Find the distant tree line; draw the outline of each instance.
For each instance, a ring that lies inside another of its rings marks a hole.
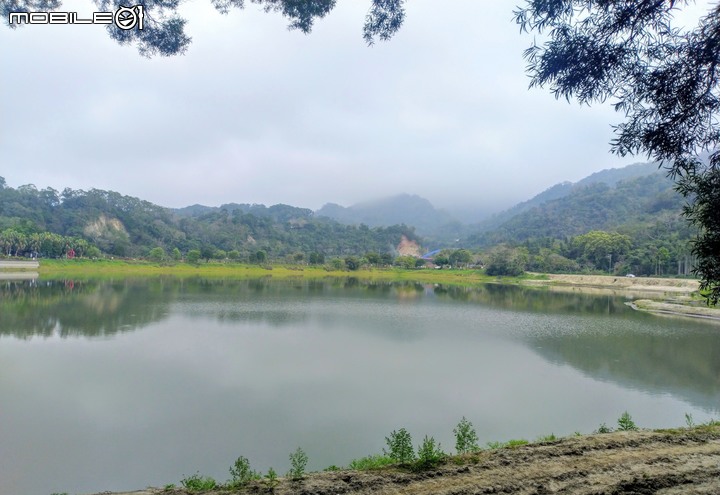
[[[57,256],[60,248],[26,248],[30,236],[50,233],[66,238],[64,245],[76,246],[74,250],[84,253],[92,246],[104,254],[122,257],[148,257],[159,260],[194,258],[199,251],[198,260],[224,259],[260,264],[270,261],[283,261],[322,264],[327,259],[360,256],[364,253],[397,256],[395,249],[402,239],[419,240],[412,227],[401,225],[373,228],[364,225],[348,226],[326,218],[315,218],[311,210],[284,205],[228,205],[222,208],[192,208],[176,211],[115,192],[94,189],[87,191],[65,188],[61,193],[51,188],[39,190],[32,184],[11,188],[0,176],[0,231],[13,231],[8,236],[19,240],[10,242],[3,252],[13,255],[37,252],[42,256]]]
[[[48,232],[34,232],[29,234],[10,228],[0,231],[0,247],[4,256],[27,257],[61,258],[66,256],[95,257],[101,256],[100,250],[82,238],[64,236]]]
[[[500,244],[484,251],[484,257],[487,261],[486,271],[490,275],[518,275],[526,271],[549,273],[575,273],[579,272],[594,273],[627,274],[650,276],[675,275],[690,275],[695,261],[687,239],[683,239],[669,234],[661,237],[647,236],[638,234],[634,236],[613,232],[594,230],[584,234],[564,239],[545,238],[528,240],[518,244]]]

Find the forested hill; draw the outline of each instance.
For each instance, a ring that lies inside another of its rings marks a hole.
[[[660,236],[690,239],[692,230],[681,216],[682,207],[686,201],[673,189],[673,183],[662,170],[648,175],[619,181],[612,185],[602,182],[591,182],[573,187],[569,194],[543,203],[514,216],[491,231],[478,233],[468,238],[468,245],[487,246],[505,242],[515,243],[542,238],[565,239],[594,230],[614,231],[634,235],[642,231],[655,230]]]
[[[575,183],[567,181],[557,184],[551,187],[528,200],[520,203],[507,210],[499,213],[478,224],[475,230],[486,231],[493,230],[514,217],[533,208],[543,205],[547,202],[565,197],[573,193],[573,191],[581,190],[593,184],[605,184],[613,188],[619,182],[658,173],[658,163],[638,163],[621,168],[607,169],[594,173]]]
[[[314,218],[311,210],[282,205],[275,206],[232,204],[217,208],[196,206],[176,211],[136,198],[122,195],[116,192],[93,189],[89,191],[66,189],[60,193],[50,187],[39,191],[33,184],[12,188],[0,176],[0,234],[7,233],[0,241],[5,254],[22,254],[42,250],[32,244],[40,244],[39,234],[48,233],[86,240],[107,254],[121,256],[145,256],[151,248],[161,247],[168,253],[176,249],[183,254],[198,248],[206,258],[231,254],[239,260],[250,260],[259,253],[273,260],[291,256],[295,259],[311,254],[323,256],[342,256],[362,254],[367,252],[392,253],[404,237],[410,240],[417,240],[414,229],[403,225],[378,228],[363,226],[347,226],[331,220]]]

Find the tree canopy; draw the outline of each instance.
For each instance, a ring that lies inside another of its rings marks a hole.
[[[122,29],[113,24],[107,24],[107,31],[111,37],[121,44],[135,44],[142,55],[149,57],[156,55],[169,56],[185,53],[192,41],[185,31],[186,20],[179,15],[180,0],[145,0],[137,3],[143,6],[143,24],[141,30],[138,25],[130,29]],[[336,5],[336,0],[249,0],[250,3],[262,6],[266,12],[279,12],[289,20],[288,28],[300,30],[304,33],[310,32],[316,19],[324,18]],[[376,39],[387,40],[401,27],[405,17],[404,0],[370,0],[370,7],[366,16],[363,31],[363,38],[371,46]],[[17,12],[46,12],[59,10],[64,6],[60,0],[0,0],[0,13],[11,28],[16,28],[18,24],[10,24],[9,14]],[[209,0],[217,11],[225,15],[232,9],[243,9],[247,0]],[[101,12],[114,12],[128,4],[135,4],[124,0],[92,0]]]
[[[717,303],[720,298],[720,192],[720,123],[717,118],[720,107],[719,89],[720,37],[720,4],[714,4],[693,28],[681,28],[672,24],[678,10],[689,5],[687,0],[527,0],[514,14],[521,30],[537,32],[545,37],[542,43],[534,43],[525,53],[532,86],[548,87],[555,96],[586,103],[611,101],[615,109],[625,115],[625,121],[614,128],[615,138],[611,141],[612,151],[618,155],[643,154],[660,162],[677,182],[679,191],[689,200],[684,213],[700,230],[694,242],[694,253],[700,258],[696,270],[701,278],[701,287],[709,295],[709,302]]]

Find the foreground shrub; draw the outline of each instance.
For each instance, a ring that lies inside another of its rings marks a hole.
[[[600,434],[610,433],[614,430],[612,428],[607,426],[605,423],[601,423],[597,430],[593,433]]]
[[[401,464],[409,464],[414,460],[415,456],[412,444],[411,434],[404,428],[399,429],[401,430],[391,432],[390,436],[385,439],[389,449],[389,451],[384,451],[384,453],[394,461]]]
[[[277,474],[274,468],[270,467],[266,476],[262,481],[268,488],[272,493],[279,482]]]
[[[435,439],[426,435],[422,443],[418,448],[418,458],[415,466],[420,469],[427,469],[433,467],[445,458],[446,454],[442,451],[440,443],[436,443]]]
[[[289,458],[291,463],[291,468],[288,474],[293,480],[300,480],[304,475],[305,471],[308,461],[308,457],[306,453],[299,447],[294,453],[290,454]]]
[[[469,422],[464,416],[453,431],[455,435],[456,441],[455,447],[458,454],[473,452],[480,450],[478,443],[478,436],[471,422]]]
[[[635,431],[639,429],[632,419],[631,415],[626,411],[618,418],[618,431]]]
[[[253,479],[257,479],[260,477],[258,473],[252,470],[248,459],[242,456],[238,457],[233,466],[231,466],[229,470],[232,477],[230,484],[233,486],[243,486]]]

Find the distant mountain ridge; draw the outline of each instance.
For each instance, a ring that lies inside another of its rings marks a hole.
[[[567,181],[554,185],[530,199],[520,203],[481,222],[476,226],[482,231],[493,230],[512,218],[524,212],[548,202],[568,196],[574,191],[592,184],[604,183],[612,187],[621,181],[663,172],[658,170],[657,162],[651,163],[637,163],[620,168],[606,169],[592,174],[575,183]]]
[[[417,195],[404,194],[394,196],[377,200],[359,203],[348,207],[344,207],[334,203],[328,203],[314,213],[318,217],[326,217],[342,223],[353,225],[362,224],[372,227],[376,227],[401,224],[415,227],[419,235],[431,235],[449,224],[458,224],[457,220],[447,213],[434,207],[428,200]]]
[[[527,208],[491,229],[481,230],[467,239],[470,245],[487,246],[505,242],[515,243],[541,238],[564,239],[594,230],[622,231],[628,232],[651,228],[662,229],[663,237],[674,232],[687,239],[691,234],[691,228],[681,216],[684,199],[674,188],[674,182],[661,171],[656,170],[651,174],[618,180],[611,185],[603,181],[588,181],[574,185],[568,194]]]
[[[216,213],[224,210],[230,213],[237,211],[247,214],[251,214],[257,217],[270,218],[276,221],[282,222],[300,218],[309,218],[313,216],[312,210],[305,208],[296,207],[284,204],[277,204],[268,207],[262,204],[247,204],[230,203],[215,207],[206,206],[197,204],[182,208],[175,209],[171,210],[180,218],[194,218],[213,213]]]

